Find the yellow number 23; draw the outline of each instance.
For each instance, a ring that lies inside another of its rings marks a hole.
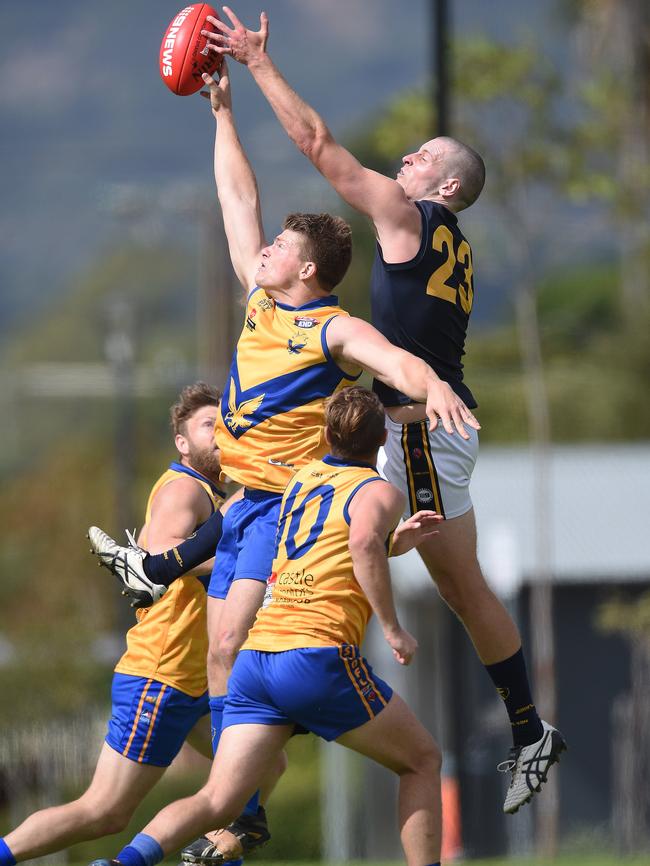
[[[439,225],[435,232],[432,241],[432,246],[435,251],[441,252],[446,249],[447,257],[443,264],[434,271],[428,281],[426,289],[426,293],[456,305],[458,299],[462,308],[467,315],[471,312],[474,294],[473,285],[473,270],[470,245],[463,239],[455,252],[452,232],[446,225]],[[464,266],[464,275],[462,283],[456,288],[446,283],[452,274],[457,261]]]

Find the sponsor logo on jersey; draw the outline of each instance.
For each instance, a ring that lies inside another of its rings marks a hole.
[[[247,316],[246,321],[246,327],[251,331],[255,331],[256,325],[253,320],[257,313],[256,309],[250,309]]]
[[[268,464],[278,466],[294,469],[294,464],[290,463],[283,462],[283,461],[272,458],[268,458]]]
[[[504,687],[499,687],[498,686],[497,691],[499,695],[504,701],[507,700],[510,694],[510,690],[508,688]]]
[[[412,449],[412,454],[414,458],[419,459],[423,456],[423,453],[421,449],[417,447],[416,447]]]
[[[152,718],[152,714],[149,710],[145,710],[140,713],[139,719],[139,723],[143,723],[148,724]]]
[[[294,320],[294,324],[299,328],[308,329],[312,328],[318,325],[318,320],[311,317],[297,316]]]
[[[418,502],[423,503],[429,503],[434,499],[433,492],[429,489],[425,488],[421,488],[416,491],[416,498]]]

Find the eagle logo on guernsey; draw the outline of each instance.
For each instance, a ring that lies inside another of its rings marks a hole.
[[[231,381],[228,402],[229,411],[224,415],[224,420],[230,431],[234,432],[239,428],[246,429],[253,425],[253,421],[245,417],[247,415],[253,415],[261,405],[264,399],[265,394],[243,401],[238,405],[236,401],[236,389],[234,381]]]
[[[287,349],[290,354],[299,354],[306,345],[308,341],[307,335],[300,332],[298,332],[288,339]]]

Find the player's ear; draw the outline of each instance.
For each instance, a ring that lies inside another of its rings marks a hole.
[[[187,456],[189,453],[189,445],[187,439],[181,434],[177,434],[175,437],[175,444],[178,451],[182,456]]]
[[[442,184],[440,188],[440,193],[446,197],[453,197],[459,192],[461,184],[459,178],[447,178]]]
[[[315,277],[317,272],[316,263],[307,261],[309,262],[304,262],[299,275],[300,280],[304,280],[311,279]]]
[[[324,432],[325,440],[328,446],[331,446],[332,442],[331,435],[328,427],[326,425]]]

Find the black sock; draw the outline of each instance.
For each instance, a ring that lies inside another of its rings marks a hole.
[[[540,739],[543,734],[542,724],[533,702],[522,649],[520,648],[514,655],[503,661],[485,666],[500,696],[503,700],[511,723],[514,746],[518,747],[528,745]]]
[[[153,582],[167,586],[174,580],[214,556],[222,531],[223,514],[217,511],[189,537],[180,544],[160,554],[148,554],[143,561],[143,569],[145,573]]]

